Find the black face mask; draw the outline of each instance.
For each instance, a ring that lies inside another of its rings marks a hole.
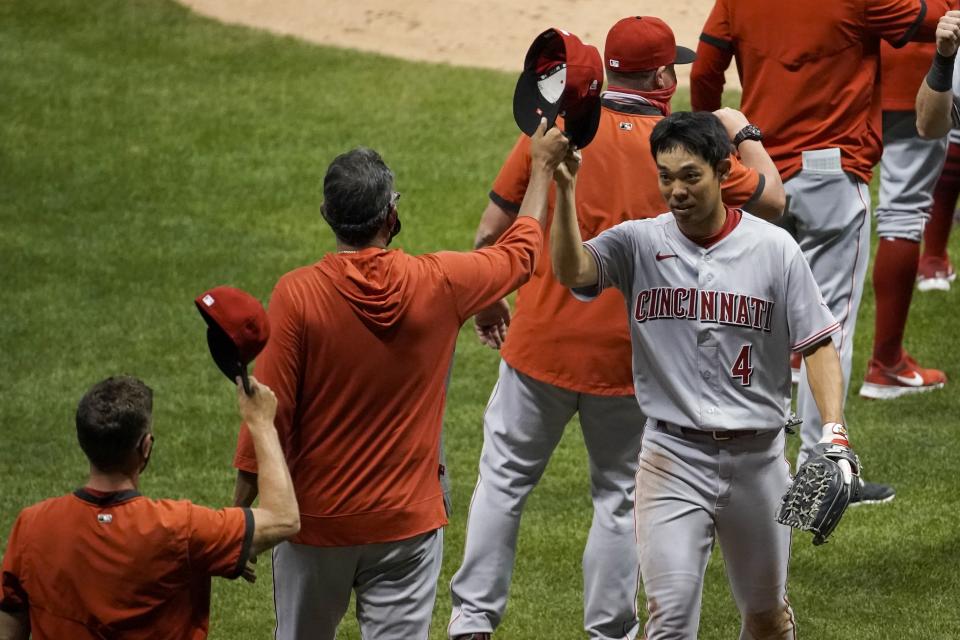
[[[391,230],[390,235],[388,240],[388,244],[394,237],[400,233],[402,227],[400,219],[398,214],[396,214],[395,222]]]

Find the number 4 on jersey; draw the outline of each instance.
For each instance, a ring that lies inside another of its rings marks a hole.
[[[749,344],[742,347],[731,369],[731,374],[734,379],[739,378],[742,386],[750,386],[750,383],[753,371],[752,362],[752,345]]]

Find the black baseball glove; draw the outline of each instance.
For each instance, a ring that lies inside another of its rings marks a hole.
[[[823,544],[839,522],[848,505],[859,498],[862,487],[859,459],[849,446],[832,442],[821,442],[815,446],[809,458],[798,470],[790,487],[782,499],[777,516],[777,522],[802,530],[814,532],[813,545]]]

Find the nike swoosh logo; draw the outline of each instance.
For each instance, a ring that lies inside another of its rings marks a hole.
[[[675,258],[679,256],[676,254],[662,254],[658,252],[655,257],[658,262],[669,258]]]
[[[916,387],[923,386],[923,379],[921,375],[916,372],[912,372],[910,376],[906,376],[896,375],[896,379],[903,385]]]

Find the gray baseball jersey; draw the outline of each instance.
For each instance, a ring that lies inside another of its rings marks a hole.
[[[797,243],[783,230],[745,213],[727,210],[728,223],[716,241],[703,247],[682,234],[671,212],[654,219],[622,223],[584,244],[598,262],[599,286],[574,292],[584,299],[611,285],[619,288],[627,300],[633,344],[635,387],[640,406],[649,417],[638,462],[635,520],[638,555],[649,615],[644,629],[647,639],[692,638],[698,635],[700,601],[706,564],[715,540],[721,546],[732,591],[743,621],[740,638],[794,636],[793,612],[785,595],[791,531],[775,521],[776,506],[790,482],[783,429],[790,403],[789,353],[815,344],[840,329],[825,302]]]
[[[633,341],[633,366],[637,398],[647,417],[681,426],[711,431],[730,429],[779,429],[788,418],[791,393],[789,352],[803,350],[840,329],[829,310],[797,243],[783,230],[746,213],[724,238],[704,248],[682,234],[671,212],[652,219],[623,222],[584,244],[596,258],[601,281],[594,289],[573,292],[582,299],[589,299],[608,286],[616,286],[626,298]]]

